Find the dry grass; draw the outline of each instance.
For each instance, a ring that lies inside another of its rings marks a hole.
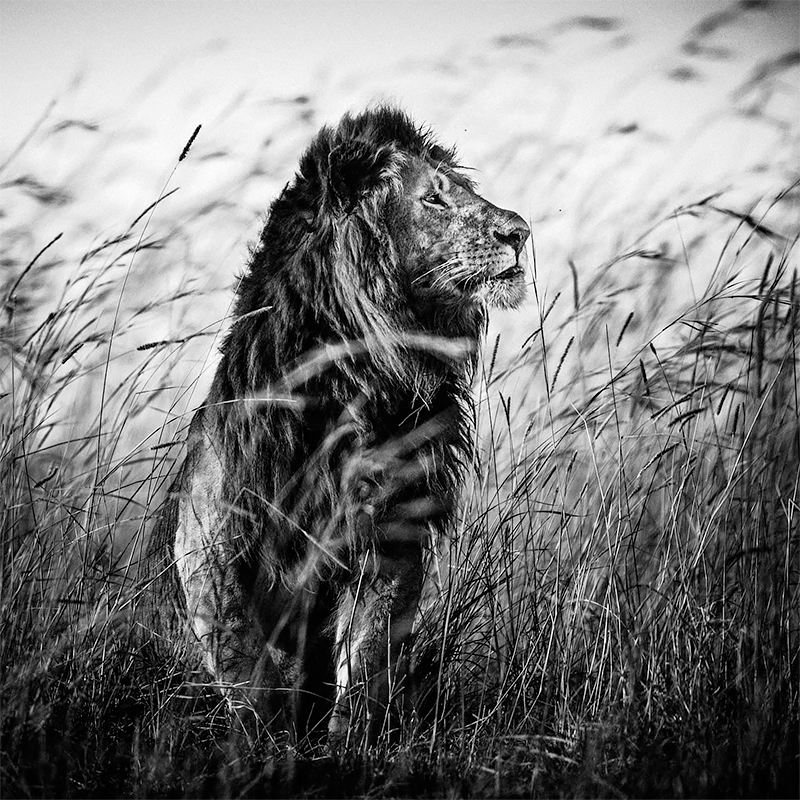
[[[461,530],[446,544],[432,579],[418,641],[420,719],[410,722],[402,744],[365,756],[348,753],[338,765],[323,757],[301,765],[285,746],[255,761],[229,733],[218,700],[168,663],[147,661],[140,651],[131,568],[174,453],[160,428],[136,449],[120,452],[121,429],[167,390],[166,377],[183,343],[149,349],[116,387],[104,380],[113,338],[123,341],[133,321],[114,318],[103,329],[96,316],[117,261],[105,262],[74,296],[70,285],[36,329],[24,324],[25,269],[8,294],[2,464],[3,502],[2,626],[4,781],[6,792],[25,795],[307,793],[394,793],[702,795],[790,794],[797,773],[798,633],[798,492],[800,488],[797,339],[800,286],[791,265],[795,242],[773,234],[760,277],[749,280],[730,270],[670,324],[677,332],[664,347],[641,338],[619,358],[632,324],[611,328],[604,303],[586,298],[554,330],[545,306],[517,359],[501,367],[489,354],[481,387],[483,458],[467,491]],[[739,260],[746,260],[760,229],[742,217],[729,222]],[[496,384],[525,369],[527,398],[497,393]],[[132,231],[124,259],[146,252]],[[83,395],[87,384],[103,398],[96,413]],[[71,424],[60,419],[63,408],[75,409]],[[578,341],[576,330],[597,332]]]

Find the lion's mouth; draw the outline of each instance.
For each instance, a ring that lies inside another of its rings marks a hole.
[[[496,275],[490,276],[489,280],[496,281],[502,281],[514,279],[524,274],[524,269],[518,264],[504,270]]]
[[[524,275],[525,269],[518,263],[495,274],[485,274],[477,275],[455,281],[455,285],[461,293],[468,294],[478,291],[481,287],[490,284],[509,282],[516,280]]]

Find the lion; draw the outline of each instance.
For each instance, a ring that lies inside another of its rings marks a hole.
[[[281,725],[299,741],[316,731],[337,744],[363,734],[369,743],[390,732],[408,699],[409,648],[429,553],[453,525],[460,486],[471,457],[474,432],[471,386],[489,307],[516,308],[525,295],[529,227],[517,213],[499,208],[479,196],[454,153],[394,106],[378,106],[321,129],[301,158],[298,172],[274,202],[236,290],[234,316],[208,396],[191,420],[185,456],[149,549],[170,585],[181,590],[176,601],[198,654],[236,715],[253,714],[268,725]]]

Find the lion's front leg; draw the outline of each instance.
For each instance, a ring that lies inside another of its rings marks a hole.
[[[403,705],[407,700],[407,676],[409,657],[410,637],[422,587],[422,548],[417,544],[404,543],[387,546],[380,552],[370,554],[363,559],[360,573],[344,591],[340,599],[336,617],[336,699],[329,727],[330,742],[334,745],[353,744],[363,732],[368,744],[375,743],[382,734],[388,734],[396,724],[395,702]]]
[[[219,520],[214,503],[199,504],[194,493],[182,497],[178,524],[175,533],[175,561],[186,602],[187,620],[205,666],[227,699],[232,716],[249,737],[254,737],[281,712],[281,705],[275,698],[273,689],[279,684],[278,669],[246,588],[242,584],[236,564],[238,554],[230,544],[218,539]]]
[[[265,638],[258,625],[247,611],[249,605],[219,570],[218,559],[209,560],[184,577],[183,582],[186,598],[189,624],[198,644],[205,667],[218,683],[227,700],[234,716],[242,721],[248,732],[254,728],[246,719],[254,714],[260,722],[267,722],[276,712],[277,707],[270,699],[271,689],[278,684],[277,668]]]

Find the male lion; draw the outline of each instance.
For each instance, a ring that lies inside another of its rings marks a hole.
[[[372,742],[391,724],[390,701],[402,697],[409,642],[423,580],[423,555],[451,523],[463,467],[469,461],[473,430],[470,386],[488,306],[515,307],[524,297],[528,227],[521,217],[481,199],[449,150],[395,108],[379,107],[322,129],[302,157],[297,175],[276,200],[236,292],[235,314],[208,397],[196,413],[189,429],[187,457],[172,488],[150,552],[181,585],[189,626],[206,667],[224,689],[235,712],[255,711],[262,720],[287,707],[291,713],[283,722],[298,738],[326,724],[335,743],[359,730]],[[291,703],[274,702],[282,690]]]

